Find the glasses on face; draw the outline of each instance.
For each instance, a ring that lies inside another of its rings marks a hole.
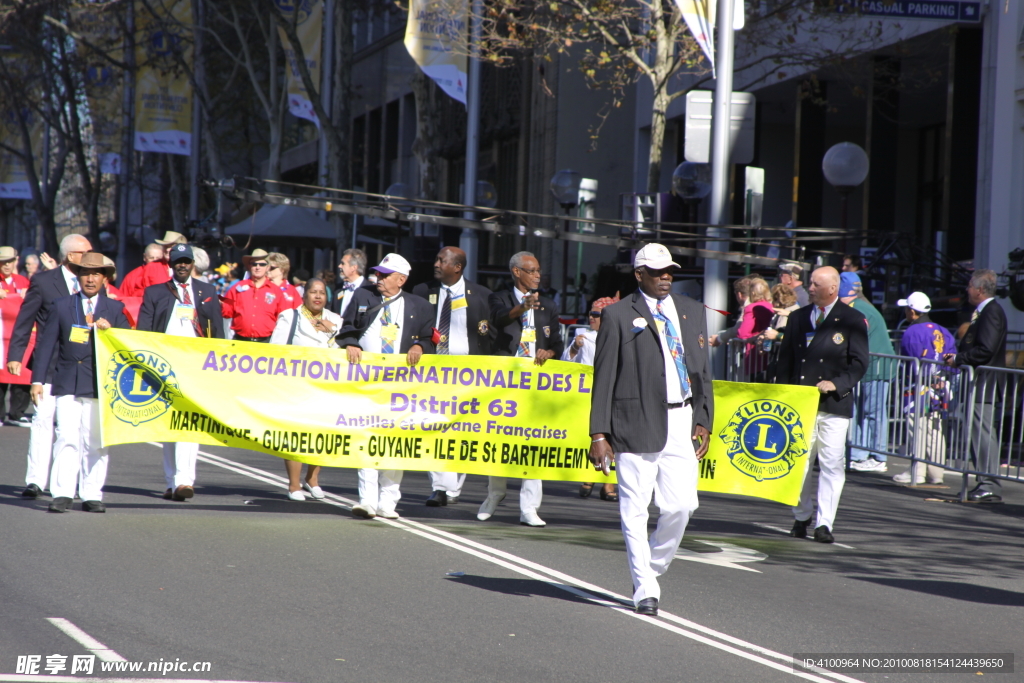
[[[529,275],[539,274],[542,270],[540,268],[532,269],[521,268],[517,267],[520,272],[525,273]]]
[[[277,266],[271,266],[270,265],[269,270],[274,271],[272,270],[277,270],[280,268]]]
[[[589,317],[595,318],[599,318],[603,315],[601,311],[590,311],[589,313]]]
[[[265,262],[260,262],[258,263],[252,263],[251,266],[253,268],[266,268],[269,264]]]

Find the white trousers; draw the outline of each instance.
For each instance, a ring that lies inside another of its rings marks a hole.
[[[697,488],[698,464],[692,439],[692,407],[685,406],[668,411],[668,437],[663,451],[656,453],[617,453],[616,460],[621,526],[625,540],[630,571],[635,589],[633,596],[635,605],[646,598],[660,599],[661,593],[657,577],[666,572],[678,549],[690,516],[698,507]],[[649,507],[653,493],[659,516],[655,531],[648,537]]]
[[[162,446],[163,450],[163,463],[166,487],[174,489],[178,486],[194,486],[196,465],[199,444],[195,443],[176,443],[164,442]]]
[[[431,486],[433,491],[445,491],[449,497],[459,497],[466,478],[466,473],[444,472],[430,472],[429,475]]]
[[[795,519],[802,521],[811,519],[815,504],[813,465],[817,457],[820,471],[817,482],[817,519],[813,527],[825,526],[834,531],[834,522],[845,481],[845,458],[847,434],[851,420],[845,417],[819,412],[817,416],[813,442],[806,475],[798,506],[793,509]]]
[[[50,473],[53,450],[54,428],[54,416],[56,405],[56,400],[51,394],[51,384],[43,384],[43,397],[35,408],[30,431],[27,459],[26,485],[35,484],[45,491],[47,487]]]
[[[101,501],[107,472],[108,460],[107,448],[100,448],[100,421],[98,400],[93,398],[80,398],[70,395],[56,397],[57,426],[50,486],[51,493],[54,498],[61,497],[74,498],[76,487],[83,501]]]
[[[519,500],[521,513],[536,512],[541,505],[543,494],[542,480],[534,480],[522,479],[521,484]],[[488,495],[496,493],[504,494],[507,490],[507,478],[490,476],[488,482]]]
[[[358,490],[361,505],[371,507],[375,510],[395,511],[397,504],[401,498],[400,485],[404,474],[403,470],[381,470],[369,468],[358,469]]]

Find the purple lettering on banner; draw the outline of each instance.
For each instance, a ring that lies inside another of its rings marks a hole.
[[[438,383],[438,372],[436,367],[431,367],[426,370],[426,375],[423,381],[430,383]]]
[[[409,382],[423,382],[424,374],[424,369],[420,366],[412,366],[409,370]]]
[[[383,380],[385,382],[393,382],[395,379],[395,372],[396,368],[392,367],[388,367],[384,369]]]
[[[217,369],[217,362],[216,355],[214,351],[210,351],[203,366],[202,370],[213,369],[215,372]]]
[[[323,372],[323,363],[319,361],[313,361],[309,363],[308,372],[308,376],[313,379],[319,379]]]
[[[471,368],[463,368],[458,371],[458,380],[462,385],[467,386],[472,385],[474,381],[475,373]]]
[[[261,356],[255,360],[254,367],[256,374],[266,374],[268,370],[260,368],[260,362],[267,362],[269,358]]]
[[[324,379],[338,381],[340,380],[340,363],[325,364],[324,375]]]
[[[482,370],[478,369],[476,372],[476,379],[475,381],[477,386],[490,387],[491,385],[491,370]]]
[[[247,373],[251,371],[253,366],[253,359],[247,355],[242,355],[238,360],[238,370],[243,373]]]
[[[283,375],[288,376],[287,368],[285,360],[282,358],[278,360],[273,373],[276,377],[276,375]]]
[[[291,376],[296,377],[299,372],[299,366],[302,361],[298,359],[294,359],[290,361],[292,365],[292,369]]]

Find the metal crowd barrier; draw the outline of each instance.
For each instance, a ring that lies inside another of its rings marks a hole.
[[[875,380],[860,382],[855,389],[855,412],[848,438],[848,455],[896,457],[910,459],[910,485],[939,483],[944,473],[953,472],[962,477],[960,499],[966,500],[971,475],[1024,482],[1024,370],[1012,368],[970,367],[951,368],[940,362],[896,355],[870,354]],[[778,342],[769,350],[748,340],[732,340],[723,347],[726,354],[726,380],[741,382],[773,381]],[[750,359],[751,352],[759,355],[757,359]],[[757,374],[764,366],[764,378]]]

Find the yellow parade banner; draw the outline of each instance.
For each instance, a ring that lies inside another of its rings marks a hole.
[[[103,446],[149,441],[190,442],[242,448],[323,466],[457,472],[521,478],[588,482],[605,480],[588,463],[592,367],[554,360],[537,367],[531,360],[509,357],[424,355],[417,366],[407,366],[404,355],[364,354],[361,364],[348,364],[344,351],[210,339],[190,339],[155,333],[113,329],[98,333],[96,346]],[[813,426],[817,401],[816,388],[716,382],[716,423],[710,451],[701,464],[699,490],[763,497],[792,505],[796,501],[808,463],[804,424]]]
[[[135,18],[138,37],[136,48],[135,136],[134,147],[136,151],[190,155],[192,142],[192,86],[184,67],[192,68],[192,0],[137,0],[135,7]]]

